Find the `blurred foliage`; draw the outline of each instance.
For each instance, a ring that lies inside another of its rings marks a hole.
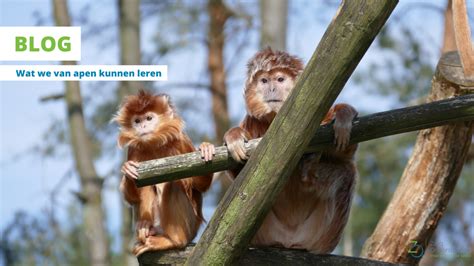
[[[393,29],[388,25],[383,28],[376,40],[377,54],[380,54],[377,61],[370,64],[367,70],[358,73],[354,76],[354,80],[361,85],[367,88],[368,92],[377,94],[383,96],[393,96],[397,98],[400,104],[416,104],[421,97],[427,96],[431,87],[431,79],[434,73],[434,67],[431,61],[433,57],[427,50],[414,29],[411,29],[402,24],[400,28]]]
[[[87,256],[81,218],[78,206],[71,205],[67,210],[68,223],[59,223],[50,211],[46,210],[37,215],[33,216],[19,211],[2,233],[2,237],[0,249],[4,256],[6,265],[87,265],[89,260]]]
[[[60,218],[55,217],[55,209],[59,206],[53,206],[42,210],[39,214],[35,215],[28,214],[22,211],[17,212],[13,219],[7,225],[1,233],[0,248],[0,252],[3,256],[5,264],[9,266],[38,265],[55,265],[59,266],[68,265],[89,265],[90,257],[87,253],[87,249],[82,220],[81,207],[78,202],[71,202],[66,209],[67,224]],[[120,254],[112,252],[112,265],[126,265],[120,261]]]

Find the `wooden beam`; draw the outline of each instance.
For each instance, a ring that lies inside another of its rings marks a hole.
[[[458,97],[425,104],[378,113],[361,117],[354,121],[350,143],[356,143],[391,135],[435,127],[458,121],[474,120],[474,95],[466,95]],[[208,163],[203,162],[199,152],[190,153],[148,161],[141,163],[138,171],[140,175],[137,183],[138,187],[170,181],[197,175],[206,174],[230,169],[239,165],[228,154],[227,147],[221,146],[216,148],[216,155],[213,161]],[[333,132],[332,125],[327,125],[319,128],[306,149],[306,153],[318,151],[333,145]],[[245,149],[250,155],[256,148],[261,139],[255,139],[248,142]]]
[[[250,248],[236,265],[320,265],[325,266],[340,265],[363,266],[390,266],[395,264],[393,264],[380,261],[360,258],[343,256],[326,254],[322,255],[313,254],[306,251],[301,250],[277,248]],[[163,251],[147,252],[138,257],[139,265],[142,266],[169,265],[183,265],[194,247],[194,245],[191,245],[183,249]]]

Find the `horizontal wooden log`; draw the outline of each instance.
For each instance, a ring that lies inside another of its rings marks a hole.
[[[327,254],[323,255],[318,255],[300,250],[276,248],[250,248],[237,265],[341,265],[364,266],[383,266],[396,265],[394,264],[379,261],[360,258],[334,255]],[[178,250],[147,252],[138,257],[139,265],[142,266],[169,265],[181,265],[185,263],[186,259],[193,249],[194,245],[190,245],[184,249]]]
[[[373,114],[361,117],[354,120],[350,143],[357,143],[387,136],[444,125],[452,122],[474,120],[474,95],[471,94],[445,100]],[[205,163],[201,158],[200,153],[196,152],[153,160],[140,163],[138,170],[139,175],[137,186],[145,186],[203,174],[207,174],[233,168],[239,165],[230,156],[225,146],[216,147],[216,154],[212,162]],[[305,152],[309,153],[321,150],[333,146],[334,133],[331,124],[319,128]],[[259,143],[260,139],[249,140],[246,146],[246,151],[250,154]]]

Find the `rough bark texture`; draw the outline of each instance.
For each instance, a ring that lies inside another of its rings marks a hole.
[[[188,259],[186,264],[227,265],[237,262],[245,252],[251,239],[261,224],[266,214],[293,171],[321,121],[340,92],[353,71],[398,2],[391,0],[372,0],[370,1],[344,1],[296,85],[259,145],[225,196],[196,247]]]
[[[78,81],[66,81],[65,98],[66,102],[71,144],[77,171],[80,178],[81,191],[79,196],[83,205],[82,211],[83,215],[84,230],[89,250],[90,260],[90,265],[109,265],[110,263],[108,239],[107,232],[104,224],[105,220],[105,214],[102,207],[102,199],[101,195],[102,189],[103,179],[99,177],[95,169],[93,162],[89,135],[85,126],[82,107],[82,101],[79,83]],[[53,0],[54,16],[57,26],[71,26],[66,0]],[[74,65],[76,62],[63,62],[64,65]]]
[[[317,255],[305,251],[299,250],[272,248],[250,248],[242,258],[236,265],[328,265],[326,266],[339,265],[366,266],[385,266],[394,265],[394,264],[378,261],[343,256],[329,255]],[[158,252],[151,252],[145,253],[138,258],[138,260],[141,266],[149,266],[166,264],[167,265],[181,265],[185,263],[186,259],[190,254],[194,246],[189,246],[182,250],[174,250]]]
[[[358,118],[353,123],[350,143],[356,143],[386,136],[434,127],[457,121],[468,121],[474,119],[474,95],[466,95],[458,97],[425,104],[378,113]],[[165,182],[193,176],[231,169],[237,165],[229,155],[226,146],[216,147],[216,154],[212,162],[206,163],[201,159],[199,152],[190,153],[148,161],[141,163],[138,171],[140,175],[137,184],[141,186]],[[320,151],[333,145],[333,132],[332,125],[320,127],[315,134],[305,152]],[[253,139],[248,142],[245,147],[248,154],[253,153],[261,139]]]
[[[287,30],[288,20],[288,0],[260,0],[261,33],[260,34],[260,48],[263,49],[269,46],[273,49],[285,51],[286,49]]]
[[[399,184],[386,210],[372,235],[365,243],[362,254],[364,257],[396,263],[416,263],[423,255],[421,250],[427,246],[432,235],[437,226],[440,219],[443,215],[462,169],[471,142],[472,132],[472,121],[468,122],[458,122],[448,125],[420,131],[414,150],[402,176]],[[429,102],[457,96],[461,94],[460,86],[449,81],[452,77],[446,77],[441,73],[456,73],[458,78],[463,75],[459,60],[453,61],[451,56],[442,56],[432,83],[432,90],[428,100]],[[474,86],[474,82],[465,84]]]
[[[119,0],[118,2],[120,26],[120,65],[141,65],[140,29],[140,0],[129,1],[125,0]],[[137,261],[134,255],[130,252],[134,244],[133,215],[133,211],[125,202],[120,194],[122,217],[122,226],[121,230],[122,246],[122,261],[124,265],[137,265]],[[119,86],[118,95],[118,99],[123,99],[126,95],[135,94],[138,90],[142,88],[142,82],[138,81],[121,81]],[[124,152],[124,159],[126,159],[126,152]]]
[[[456,44],[457,48],[461,58],[461,62],[464,70],[464,75],[467,77],[474,78],[474,49],[472,45],[471,37],[471,33],[467,13],[466,0],[453,0],[452,4],[453,16],[453,22],[455,34]]]
[[[224,67],[224,45],[225,41],[224,26],[231,14],[230,10],[225,5],[222,0],[209,0],[208,3],[209,25],[208,34],[208,69],[210,76],[210,89],[212,96],[212,110],[215,126],[215,139],[219,141],[222,140],[225,132],[230,126],[230,122],[229,118],[227,100],[226,75]]]

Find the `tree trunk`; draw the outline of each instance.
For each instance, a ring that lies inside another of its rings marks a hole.
[[[216,141],[222,141],[225,132],[230,127],[230,123],[228,111],[226,80],[226,75],[224,67],[224,45],[225,41],[224,26],[231,14],[230,10],[225,5],[222,0],[209,0],[208,3],[209,25],[208,34],[208,69],[210,76],[210,89],[212,96],[212,110],[215,126],[215,137]]]
[[[269,46],[273,49],[278,50],[286,50],[286,43],[288,19],[288,0],[260,0],[261,31],[260,36],[260,48],[263,49]]]
[[[237,262],[247,249],[248,244],[259,227],[279,192],[281,191],[289,176],[293,171],[324,116],[342,89],[346,82],[398,2],[391,0],[370,0],[368,1],[344,1],[326,32],[302,75],[257,148],[226,194],[196,247],[188,259],[186,264],[227,265]]]
[[[108,237],[105,225],[105,214],[102,205],[102,196],[101,196],[103,181],[96,172],[93,162],[90,141],[85,125],[82,107],[82,100],[78,81],[66,81],[65,97],[67,108],[67,112],[71,142],[73,152],[77,171],[80,177],[81,192],[79,196],[83,204],[83,217],[84,227],[90,258],[90,265],[110,265]],[[70,26],[70,20],[66,0],[53,0],[54,15],[57,26]],[[76,62],[63,62],[64,65],[74,65]]]
[[[134,1],[118,0],[120,27],[120,65],[141,65],[140,29],[140,1],[138,0]],[[135,232],[133,228],[133,210],[124,201],[120,193],[120,197],[122,217],[122,221],[121,236],[122,240],[121,251],[122,261],[124,265],[137,265],[138,263],[135,256],[131,252],[135,240],[134,236]],[[118,99],[122,99],[128,95],[136,93],[143,85],[141,81],[121,81],[119,86],[118,95]],[[124,161],[126,160],[126,152],[123,153]]]
[[[120,63],[123,65],[141,65],[140,30],[140,0],[126,1],[128,0],[119,0],[119,9],[120,31]],[[127,95],[136,93],[140,88],[141,90],[143,84],[139,81],[120,81],[119,97],[122,98]]]
[[[288,0],[260,0],[260,17],[261,21],[260,36],[260,49],[264,49],[270,46],[272,49],[284,51],[286,50],[287,33],[288,19]]]
[[[422,257],[432,235],[443,215],[462,169],[471,142],[472,130],[472,121],[468,122],[459,122],[449,125],[420,131],[414,150],[402,176],[399,184],[386,210],[372,235],[365,243],[362,254],[364,257],[396,263],[416,263]],[[428,102],[454,97],[462,93],[461,86],[474,86],[473,81],[461,84],[452,83],[453,77],[457,79],[463,76],[459,58],[455,52],[442,56],[432,83],[432,89]]]

